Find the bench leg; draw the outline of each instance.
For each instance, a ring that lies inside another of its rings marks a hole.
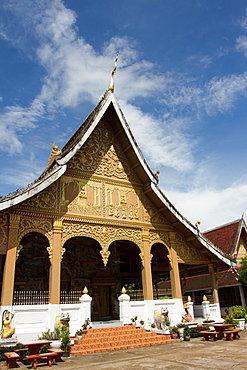
[[[233,339],[240,339],[240,337],[239,333],[235,332],[237,333],[233,333]]]
[[[12,368],[19,367],[19,365],[17,363],[15,358],[8,358],[5,363],[6,366],[7,364],[7,368]]]
[[[37,368],[38,360],[37,359],[33,359],[31,362],[32,368],[35,369]]]
[[[212,342],[213,341],[217,341],[217,339],[216,335],[211,335]]]
[[[62,358],[60,353],[57,353],[57,354],[55,358],[55,362],[64,362],[64,360]]]
[[[52,365],[52,362],[54,362],[54,358],[47,357],[47,365],[50,366]]]
[[[226,333],[226,338],[224,338],[228,341],[232,341],[233,339],[231,333]]]

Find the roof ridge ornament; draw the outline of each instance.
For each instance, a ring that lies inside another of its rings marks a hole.
[[[110,82],[110,84],[108,88],[108,91],[110,91],[114,92],[114,75],[116,74],[117,66],[118,58],[118,54],[117,52],[114,64],[114,67],[111,73]]]

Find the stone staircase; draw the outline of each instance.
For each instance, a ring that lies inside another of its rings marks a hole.
[[[103,328],[99,328],[89,329],[87,333],[83,335],[82,340],[74,339],[74,346],[71,347],[71,355],[87,354],[92,353],[110,351],[122,349],[126,349],[140,347],[169,343],[173,342],[180,341],[179,339],[171,339],[171,336],[168,334],[159,334],[147,332],[145,329],[141,329],[131,325],[114,327]]]

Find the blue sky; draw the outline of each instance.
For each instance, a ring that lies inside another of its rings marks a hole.
[[[46,166],[53,142],[62,147],[99,101],[108,87],[116,53],[119,52],[118,70],[115,79],[115,93],[135,137],[152,171],[161,170],[159,186],[182,214],[193,223],[201,220],[201,230],[205,230],[239,218],[247,209],[247,148],[246,144],[247,96],[247,17],[246,1],[218,0],[211,1],[169,0],[80,1],[76,0],[5,0],[0,3],[0,165],[1,169],[0,194],[5,195],[32,182],[40,175]]]

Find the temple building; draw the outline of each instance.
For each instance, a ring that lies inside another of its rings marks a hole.
[[[219,303],[216,274],[235,266],[234,260],[229,257],[228,252],[218,248],[182,215],[178,211],[158,187],[158,173],[153,173],[146,162],[133,136],[114,94],[113,89],[109,88],[99,103],[61,150],[54,144],[48,165],[40,177],[26,188],[0,199],[0,266],[2,286],[1,301],[2,311],[8,309],[15,314],[15,325],[17,334],[24,330],[25,317],[31,314],[39,331],[53,324],[55,315],[60,313],[62,305],[68,305],[63,309],[71,312],[72,322],[81,319],[73,317],[73,310],[69,305],[77,304],[85,285],[92,300],[91,320],[119,319],[119,305],[118,298],[123,286],[131,286],[141,292],[143,301],[155,301],[158,281],[171,280],[171,298],[182,304],[181,278],[209,273],[214,302]]]

